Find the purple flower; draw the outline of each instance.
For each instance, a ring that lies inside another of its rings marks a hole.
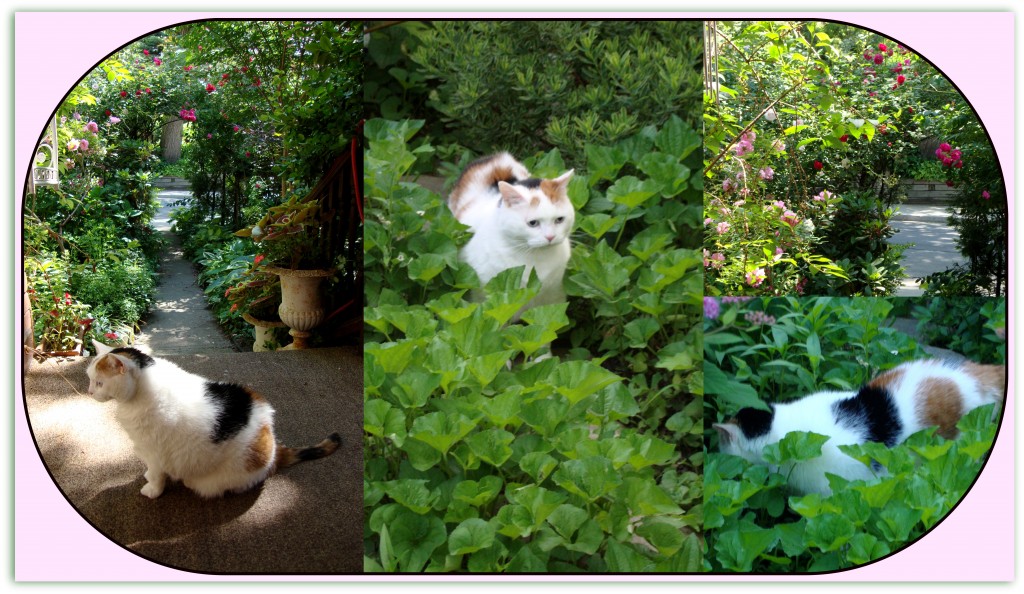
[[[703,297],[704,317],[713,320],[719,316],[720,310],[720,305],[716,298],[710,297]]]
[[[772,180],[774,175],[774,171],[770,166],[766,166],[759,171],[759,177],[763,180]]]

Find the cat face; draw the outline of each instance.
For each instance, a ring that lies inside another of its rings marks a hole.
[[[553,180],[540,180],[537,184],[524,185],[499,182],[498,187],[502,197],[500,218],[502,231],[505,236],[530,249],[538,249],[561,244],[569,238],[574,222],[574,210],[566,192],[567,185],[573,174],[572,170]]]
[[[112,353],[113,349],[94,341],[94,346],[97,350],[97,355],[90,364],[87,370],[87,374],[90,380],[88,394],[97,401],[103,402],[113,399],[121,401],[129,399],[135,390],[135,375],[133,371],[133,365],[129,358]]]

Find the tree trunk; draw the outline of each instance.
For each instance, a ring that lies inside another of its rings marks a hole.
[[[182,146],[182,137],[184,121],[178,118],[172,118],[164,124],[162,131],[161,145],[162,157],[165,162],[170,163],[175,163],[181,158]]]

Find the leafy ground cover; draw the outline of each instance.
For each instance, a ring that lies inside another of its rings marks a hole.
[[[414,139],[422,121],[367,121],[366,319],[364,429],[365,569],[371,571],[572,572],[701,570],[701,389],[699,333],[700,259],[693,243],[701,193],[700,177],[695,175],[701,139],[691,127],[674,117],[660,128],[649,127],[609,147],[586,146],[586,168],[579,164],[568,193],[578,212],[578,230],[566,283],[570,302],[531,309],[517,325],[506,323],[537,291],[537,280],[520,288],[521,270],[506,271],[487,284],[483,301],[470,298],[478,282],[472,269],[457,260],[458,249],[467,239],[466,229],[452,218],[442,197],[404,178],[434,147]],[[567,167],[556,149],[529,158],[525,164],[538,176],[560,175]],[[553,340],[555,357],[535,361],[532,356]]]
[[[960,438],[948,441],[926,429],[891,450],[875,443],[841,449],[867,465],[873,460],[885,468],[888,474],[870,481],[846,481],[837,477],[831,479],[833,494],[797,496],[787,490],[785,475],[717,451],[717,433],[705,432],[708,453],[704,471],[705,570],[717,572],[787,573],[829,571],[861,565],[902,549],[930,530],[961,500],[982,469],[998,428],[991,405],[974,410],[960,421]],[[893,313],[893,302],[879,298],[705,299],[705,425],[725,420],[742,407],[794,399],[820,389],[854,389],[880,371],[925,355],[917,341],[883,323]],[[999,330],[1005,322],[1005,302],[994,300],[979,307],[986,346],[965,340],[965,353],[978,362],[1001,362]],[[783,439],[774,453],[766,454],[777,466],[819,456],[824,436],[796,431]],[[940,303],[924,300],[914,308],[923,325],[946,319]],[[957,306],[950,301],[948,315],[956,316]]]

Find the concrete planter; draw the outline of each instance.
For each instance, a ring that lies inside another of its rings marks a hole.
[[[255,352],[264,352],[274,349],[266,347],[269,344],[277,344],[276,338],[273,329],[285,327],[284,323],[280,321],[273,321],[261,320],[256,318],[245,312],[242,317],[245,321],[254,326],[255,334],[255,339],[252,350]]]
[[[298,270],[270,267],[268,271],[281,277],[282,302],[278,310],[281,321],[290,328],[289,334],[294,338],[293,342],[284,349],[308,349],[308,338],[313,335],[310,331],[322,322],[325,314],[319,288],[323,279],[332,276],[333,270]]]

